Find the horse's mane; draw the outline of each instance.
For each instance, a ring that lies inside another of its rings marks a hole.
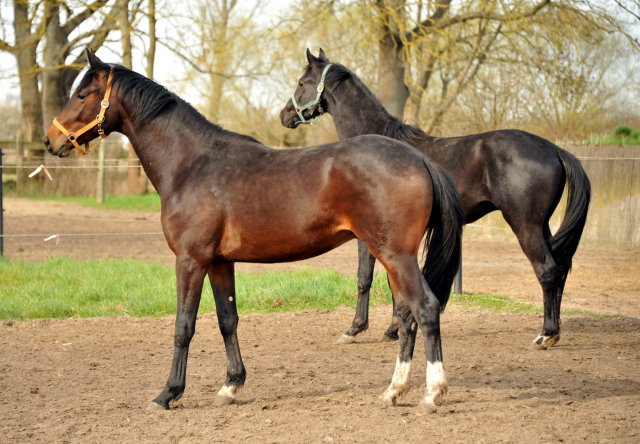
[[[418,143],[429,137],[423,130],[414,125],[405,124],[388,112],[379,99],[357,75],[341,64],[333,63],[331,67],[328,71],[325,78],[325,83],[330,86],[335,90],[339,90],[348,79],[352,79],[356,87],[362,91],[374,104],[376,109],[385,117],[385,123],[381,134],[388,137],[407,142]],[[307,65],[306,74],[312,68]],[[323,66],[318,69],[323,69]]]
[[[121,65],[100,63],[89,68],[78,85],[76,91],[80,90],[86,87],[92,82],[94,75],[103,70],[113,70],[113,76],[112,83],[119,93],[119,99],[129,112],[135,126],[140,126],[152,120],[171,104],[180,108],[179,112],[189,115],[193,119],[192,132],[229,140],[242,140],[260,143],[252,137],[228,131],[209,121],[190,104],[158,83]]]

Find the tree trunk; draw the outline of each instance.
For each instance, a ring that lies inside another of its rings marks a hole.
[[[155,0],[149,0],[148,3],[149,37],[149,48],[147,54],[147,63],[146,74],[149,79],[153,79],[154,75],[154,69],[156,46],[156,19]]]
[[[385,34],[378,44],[380,61],[378,73],[378,85],[379,97],[382,103],[390,113],[400,119],[403,117],[405,105],[409,94],[409,90],[404,82],[405,70],[405,66],[402,54],[403,47],[401,42],[395,40],[390,29],[385,28]]]
[[[50,125],[53,120],[62,110],[66,104],[68,92],[66,88],[64,72],[60,67],[64,66],[65,58],[63,52],[63,48],[67,41],[67,37],[64,33],[60,25],[59,2],[50,0],[45,2],[45,14],[49,17],[45,33],[46,41],[43,52],[44,66],[42,73],[42,98],[43,118],[45,125]]]
[[[118,0],[118,23],[121,34],[122,58],[123,67],[124,66],[129,69],[132,69],[132,53],[131,30],[131,24],[129,18],[129,0]]]
[[[410,96],[405,109],[404,118],[409,124],[419,125],[419,116],[421,107],[421,103],[424,92],[427,90],[431,76],[433,72],[433,66],[436,60],[436,58],[433,53],[429,52],[425,61],[420,64],[415,86],[410,90]]]
[[[20,89],[22,120],[22,132],[25,141],[30,142],[40,140],[44,137],[41,101],[37,78],[38,66],[36,60],[36,49],[38,40],[31,35],[31,25],[29,21],[29,6],[26,1],[14,0],[14,30],[16,39],[15,52],[20,80]]]

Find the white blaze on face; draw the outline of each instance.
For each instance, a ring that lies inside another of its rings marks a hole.
[[[80,72],[73,82],[70,92],[69,98],[73,97],[74,93],[75,93],[78,86],[79,86],[80,82],[89,68],[85,66]]]
[[[231,398],[235,398],[237,394],[238,389],[238,385],[224,385],[218,393],[218,396],[222,396]]]
[[[426,400],[433,402],[437,405],[440,401],[440,398],[446,394],[448,386],[447,380],[444,371],[442,362],[433,362],[427,361],[426,388]]]

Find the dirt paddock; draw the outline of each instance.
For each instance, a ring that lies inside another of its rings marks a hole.
[[[588,442],[635,443],[640,441],[640,295],[640,250],[588,247],[579,249],[567,287],[563,306],[626,316],[603,319],[581,316],[564,316],[561,342],[548,352],[533,351],[530,346],[543,321],[539,314],[494,314],[450,306],[442,318],[443,350],[450,391],[436,415],[417,416],[414,409],[424,391],[425,363],[422,339],[417,344],[412,376],[413,390],[394,408],[380,406],[376,401],[392,377],[398,345],[377,342],[388,322],[390,308],[384,304],[372,310],[370,330],[359,336],[361,343],[345,346],[334,343],[352,321],[353,310],[242,315],[238,332],[248,377],[240,398],[245,404],[222,407],[210,405],[225,378],[226,358],[215,315],[200,317],[191,347],[186,392],[173,411],[152,415],[144,409],[166,383],[173,352],[173,318],[149,319],[118,318],[0,323],[0,442],[30,442],[256,442],[310,443],[343,442]],[[33,260],[59,253],[80,257],[128,257],[172,263],[173,258],[161,235],[63,237],[58,247],[41,239],[56,233],[136,232],[159,231],[158,214],[96,210],[69,205],[6,199],[5,232],[44,235],[32,238],[7,238],[4,249],[9,257]],[[528,263],[513,241],[468,240],[464,243],[464,290],[508,295],[518,299],[541,303],[540,291]],[[356,273],[355,244],[349,243],[334,252],[306,262],[303,266],[336,268],[346,273]],[[260,271],[281,266],[240,265],[241,271]],[[301,264],[284,264],[285,269]]]

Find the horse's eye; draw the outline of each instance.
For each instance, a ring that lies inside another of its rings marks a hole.
[[[79,100],[84,100],[86,97],[83,95],[78,94],[77,97]]]

